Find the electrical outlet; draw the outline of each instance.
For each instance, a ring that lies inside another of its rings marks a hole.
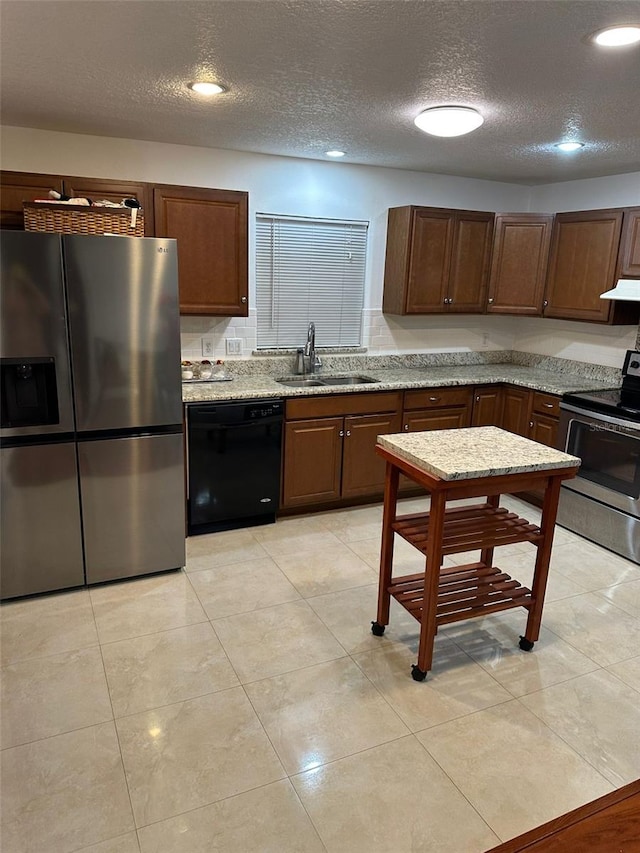
[[[226,350],[226,355],[241,355],[242,351],[242,338],[225,338]]]
[[[214,338],[211,336],[203,336],[201,340],[202,340],[202,355],[205,357],[214,355]]]
[[[489,346],[489,336],[487,332],[484,332],[482,336],[482,342],[481,347],[486,350]]]

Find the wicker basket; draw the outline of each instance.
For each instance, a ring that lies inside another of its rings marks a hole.
[[[23,202],[25,230],[30,231],[96,235],[110,234],[144,237],[144,215],[141,209],[137,209],[135,226],[132,225],[133,211],[127,208],[93,207],[75,205]]]

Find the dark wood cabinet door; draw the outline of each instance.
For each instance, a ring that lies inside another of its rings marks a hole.
[[[185,314],[248,316],[248,194],[243,192],[170,186],[155,186],[154,190],[155,236],[175,238],[178,244],[180,311]]]
[[[453,241],[451,256],[449,279],[447,291],[448,302],[447,311],[459,313],[483,313],[485,309],[486,295],[490,267],[494,217],[494,213],[460,211],[455,213]]]
[[[501,426],[502,422],[503,394],[503,388],[500,386],[480,386],[475,389],[473,404],[471,423],[472,426]]]
[[[154,220],[152,187],[148,184],[135,182],[95,178],[75,177],[63,177],[64,193],[72,197],[87,197],[95,201],[104,199],[119,203],[125,198],[134,198],[138,200],[143,210],[145,219],[145,236],[150,237],[154,236]]]
[[[550,214],[496,214],[492,260],[487,305],[487,313],[542,315],[544,293],[553,221],[554,217]]]
[[[529,390],[517,388],[512,386],[506,386],[503,391],[503,409],[502,428],[525,437],[529,437],[529,429],[531,402],[531,393]]]
[[[544,310],[545,317],[604,322],[608,322],[613,303],[609,300],[600,300],[600,294],[612,287],[615,280],[623,214],[621,209],[557,214],[555,219],[546,292],[547,305]]]
[[[449,278],[454,219],[452,211],[416,207],[413,211],[410,241],[410,257],[406,295],[405,314],[441,313],[446,310],[445,300]]]
[[[38,199],[48,198],[49,190],[63,191],[63,180],[61,176],[7,171],[0,171],[0,227],[20,230],[24,230],[23,202]]]
[[[623,232],[620,253],[620,264],[619,273],[620,277],[640,278],[640,208],[633,208],[624,211],[623,224]]]
[[[557,447],[558,426],[559,422],[557,418],[540,415],[534,413],[531,417],[529,426],[530,430],[529,435],[531,439],[553,448]]]
[[[342,498],[383,494],[386,464],[375,452],[377,435],[399,433],[401,429],[401,413],[387,414],[345,417],[344,426],[344,442],[342,476]]]
[[[340,498],[344,419],[340,418],[322,418],[310,420],[292,421],[285,423],[284,448],[284,467],[282,507],[293,507],[307,504],[326,503]]]

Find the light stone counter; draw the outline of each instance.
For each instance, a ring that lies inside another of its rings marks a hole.
[[[461,480],[577,466],[582,461],[578,458],[545,446],[539,443],[492,426],[428,431],[409,434],[378,435],[378,445],[395,453],[414,465],[444,480]]]
[[[283,398],[317,396],[332,394],[371,393],[385,391],[466,385],[480,385],[500,383],[509,383],[544,392],[559,395],[570,392],[605,389],[619,386],[619,382],[602,382],[569,373],[554,372],[520,365],[496,363],[480,365],[476,364],[405,368],[381,370],[355,370],[352,372],[377,380],[373,383],[348,386],[326,386],[295,389],[279,384],[274,377],[264,374],[235,375],[232,381],[187,383],[183,384],[183,402],[228,401],[256,398]],[[332,374],[319,372],[314,378],[329,379]],[[233,375],[233,363],[228,363],[229,372]]]

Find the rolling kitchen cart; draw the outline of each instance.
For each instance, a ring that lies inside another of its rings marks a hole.
[[[434,641],[438,626],[516,607],[528,609],[526,628],[519,647],[529,652],[539,636],[561,481],[575,476],[581,461],[577,458],[495,427],[475,427],[380,436],[375,451],[387,461],[386,472],[377,620],[371,624],[373,634],[381,637],[388,623],[391,595],[420,622],[418,661],[411,669],[414,680],[423,681],[432,665]],[[531,591],[493,564],[494,547],[528,542],[538,548]],[[498,505],[501,494],[525,491],[544,488],[542,515],[539,527]],[[396,516],[399,475],[403,473],[430,492],[431,499],[429,512]],[[425,572],[394,578],[392,574],[394,532],[400,535],[425,556]],[[448,567],[441,565],[446,555],[480,550],[480,560],[463,565]],[[471,498],[485,498],[484,503],[447,507],[447,502]]]

